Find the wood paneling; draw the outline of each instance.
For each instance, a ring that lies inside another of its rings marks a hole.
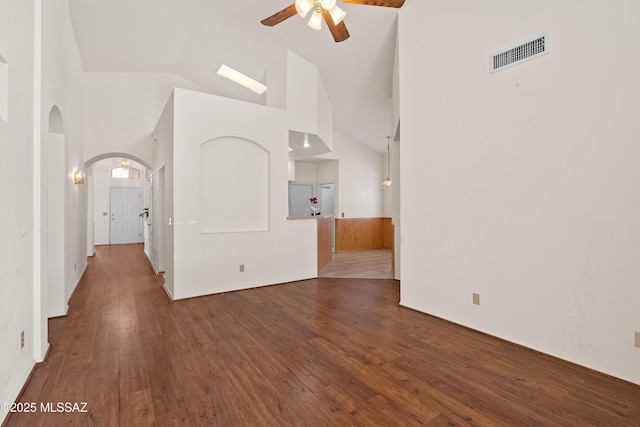
[[[316,218],[317,224],[317,264],[318,274],[332,261],[331,228],[331,217]]]
[[[335,236],[336,252],[364,250],[387,248],[393,249],[393,228],[391,222],[391,218],[335,218]]]
[[[51,402],[87,402],[87,413],[12,413],[7,426],[240,426],[373,426],[464,425],[487,426],[640,426],[640,386],[611,377],[400,306],[398,281],[378,279],[316,279],[169,302],[140,245],[99,246],[70,302],[67,316],[49,320],[51,350],[46,362],[37,366],[19,401],[37,404]]]
[[[391,218],[382,218],[381,228],[382,226],[382,231],[383,243],[382,241],[383,248],[390,249],[394,249],[394,227]]]

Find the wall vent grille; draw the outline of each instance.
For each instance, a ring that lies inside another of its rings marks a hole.
[[[518,64],[538,57],[549,53],[549,38],[548,32],[535,37],[527,41],[503,51],[491,55],[490,60],[490,73],[496,72],[501,70]]]

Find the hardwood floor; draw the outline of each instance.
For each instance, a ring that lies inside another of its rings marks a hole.
[[[74,425],[101,426],[257,426],[430,425],[640,426],[640,387],[523,348],[459,326],[398,306],[398,282],[387,280],[324,278],[178,301],[170,303],[138,245],[99,247],[70,303],[69,315],[50,320],[50,353],[46,362],[38,366],[19,401],[24,402],[87,402],[86,413],[16,413],[7,421],[9,426],[51,426]]]
[[[350,278],[365,278],[388,279],[393,279],[392,270],[392,249],[374,249],[368,250],[333,253],[331,263],[320,272],[319,277]]]

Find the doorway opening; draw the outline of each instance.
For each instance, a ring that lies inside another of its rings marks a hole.
[[[145,243],[145,248],[150,233],[149,218],[142,215],[146,208],[150,208],[150,169],[140,161],[123,153],[113,153],[104,155],[87,161],[87,184],[89,196],[87,213],[88,217],[88,256],[94,255],[94,246],[118,244],[134,244]]]

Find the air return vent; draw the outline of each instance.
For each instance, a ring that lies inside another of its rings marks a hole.
[[[549,51],[549,37],[547,32],[506,50],[491,55],[490,60],[490,73],[492,73],[538,57],[547,54]]]

